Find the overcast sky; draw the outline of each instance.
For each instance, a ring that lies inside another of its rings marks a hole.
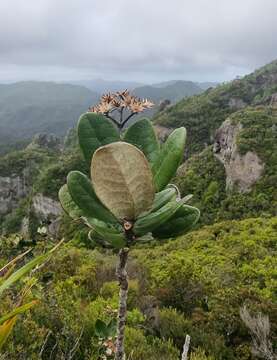
[[[228,80],[251,71],[260,66],[277,58],[277,0],[87,0],[0,0],[0,81],[31,79],[44,80],[60,80],[101,78],[110,79],[134,80],[142,82],[153,82],[174,79],[185,79],[197,81],[219,81]]]

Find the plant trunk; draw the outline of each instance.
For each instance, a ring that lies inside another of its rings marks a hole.
[[[190,343],[190,336],[188,335],[186,335],[184,347],[183,345],[183,351],[181,360],[187,360],[188,358],[188,354]]]
[[[120,288],[119,297],[118,315],[117,332],[116,349],[115,360],[125,360],[124,341],[124,335],[126,319],[127,309],[128,282],[126,267],[128,256],[129,248],[122,248],[119,253],[119,263],[116,272]]]

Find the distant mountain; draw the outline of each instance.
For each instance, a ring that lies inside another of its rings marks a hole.
[[[137,87],[138,83],[132,82],[112,82],[101,80],[94,80],[93,85],[88,80],[82,83],[88,87],[78,85],[57,83],[53,82],[47,82],[27,81],[9,84],[0,84],[0,153],[6,152],[10,149],[10,145],[20,148],[25,144],[27,139],[31,139],[36,133],[52,133],[59,136],[63,136],[69,128],[73,126],[81,113],[85,112],[89,106],[98,102],[101,93],[108,91],[116,91],[122,89],[128,88],[141,98],[148,98],[156,104],[154,108],[144,113],[143,116],[151,116],[158,110],[160,102],[167,99],[173,104],[177,101],[183,98],[191,95],[200,93],[202,91],[200,87],[189,81],[174,81],[162,84],[158,84],[153,86],[141,86]],[[89,89],[89,87],[97,89],[98,93]]]
[[[201,93],[203,90],[200,86],[191,81],[175,80],[148,85],[139,84],[135,82],[119,81],[108,81],[100,79],[93,80],[84,80],[71,83],[79,83],[77,84],[84,86],[101,94],[107,92],[113,92],[128,89],[137,96],[141,98],[146,98],[154,102],[156,107],[143,113],[143,116],[152,116],[158,109],[160,103],[164,100],[169,100],[173,104],[182,99],[189,96]]]
[[[196,84],[202,88],[203,90],[207,90],[209,88],[213,88],[217,86],[218,85],[220,84],[217,82],[197,82]]]
[[[84,86],[91,90],[100,94],[108,92],[112,92],[121,91],[127,89],[133,90],[135,88],[144,85],[142,84],[137,82],[129,81],[111,81],[100,79],[95,79],[91,80],[85,80],[69,81],[69,83],[77,85]]]
[[[202,90],[199,86],[194,83],[190,81],[184,81],[180,80],[178,81],[170,81],[170,82],[151,85],[147,85],[135,88],[134,90],[134,94],[140,97],[145,98],[145,97],[155,102],[156,103],[162,100],[167,99],[174,103],[180,100],[185,97],[191,96],[202,92]]]
[[[164,83],[160,83],[151,85],[147,85],[135,88],[133,92],[135,95],[141,98],[146,98],[152,101],[155,105],[153,108],[144,112],[143,116],[153,116],[159,109],[159,104],[165,100],[169,100],[171,104],[175,104],[177,102],[182,99],[196,94],[200,94],[203,90],[199,86],[194,83],[190,81],[185,81],[181,80],[177,81],[173,81],[169,81]]]
[[[181,80],[170,80],[168,81],[161,82],[159,83],[155,83],[151,84],[152,87],[159,88],[163,88],[169,85],[172,85]]]
[[[240,79],[236,79],[230,82],[222,84],[212,89],[208,89],[204,93],[179,101],[176,105],[172,106],[157,114],[154,119],[154,123],[170,128],[185,126],[188,132],[187,155],[201,151],[206,146],[213,143],[215,131],[229,115],[248,106],[267,105],[273,102],[277,103],[277,59],[269,64]]]
[[[2,145],[31,138],[34,134],[42,132],[49,133],[53,133],[57,135],[64,135],[68,128],[75,124],[80,114],[86,111],[88,107],[98,101],[99,95],[82,86],[63,84],[59,84],[52,82],[39,82],[27,81],[12,84],[0,85],[0,144]]]
[[[163,82],[151,84],[152,87],[158,88],[162,88],[166,87],[170,85],[173,85],[179,82],[184,82],[182,81],[184,80],[171,80]],[[203,90],[206,90],[211,87],[214,87],[220,84],[217,82],[192,82],[195,84]],[[184,81],[185,83],[190,83],[190,81]]]

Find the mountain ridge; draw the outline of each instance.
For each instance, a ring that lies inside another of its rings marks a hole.
[[[277,92],[277,59],[240,79],[236,79],[232,81],[207,90],[201,94],[182,100],[175,105],[169,107],[154,116],[153,123],[171,128],[182,126],[186,127],[188,131],[188,142],[187,155],[201,151],[205,146],[213,143],[215,131],[230,114],[251,105],[269,105],[274,98]]]
[[[99,95],[84,87],[72,85],[58,84],[54,82],[41,82],[31,81],[29,82],[20,82],[12,84],[0,85],[0,141],[2,145],[20,140],[29,139],[37,133],[43,132],[64,135],[68,128],[74,125],[80,113],[85,112],[90,105],[98,101]]]

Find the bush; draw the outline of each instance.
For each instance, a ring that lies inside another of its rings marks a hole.
[[[197,350],[192,353],[189,359],[192,360],[216,360],[215,358],[210,356],[206,356],[204,351],[202,349],[198,348]]]
[[[147,337],[144,335],[142,330],[135,329],[127,327],[126,330],[126,338],[125,342],[126,350],[126,355],[127,359],[134,360],[140,360],[144,359],[151,360],[175,360],[179,358],[179,352],[173,345],[171,341],[164,341],[157,338],[151,337]]]

